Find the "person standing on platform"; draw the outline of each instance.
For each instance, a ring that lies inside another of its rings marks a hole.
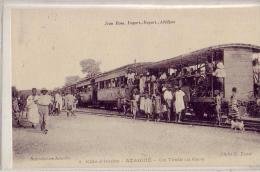
[[[55,99],[55,110],[57,114],[58,115],[59,115],[62,109],[62,106],[63,102],[62,97],[59,92],[56,92],[54,99]]]
[[[154,96],[154,108],[155,120],[157,120],[159,122],[161,120],[162,116],[162,109],[161,96],[159,92],[157,91]]]
[[[152,104],[152,100],[147,92],[145,95],[145,102],[144,107],[145,111],[144,109],[147,119],[148,122],[151,118],[152,112],[153,114],[152,109],[153,109]]]
[[[238,105],[237,90],[236,86],[235,88],[234,86],[232,89],[232,94],[230,98],[230,107],[231,105],[229,113],[231,117],[231,119],[235,120],[240,118],[240,115]]]
[[[137,90],[136,92],[134,92],[132,103],[133,108],[132,106],[132,108],[133,118],[136,119],[136,116],[139,110],[138,106],[140,98],[140,96]]]
[[[76,102],[76,100],[75,96],[73,96],[70,92],[69,90],[67,94],[65,97],[65,108],[67,112],[67,116],[68,118],[70,114],[74,116],[75,116],[74,111],[74,109],[75,111],[74,106]]]
[[[163,96],[166,104],[167,110],[167,112],[168,122],[172,121],[171,120],[172,106],[173,96],[171,91],[168,87],[163,89],[164,91]]]
[[[219,61],[216,66],[218,68],[214,71],[216,72],[213,72],[213,76],[217,77],[216,78],[217,83],[214,85],[217,85],[213,88],[215,89],[215,88],[223,93],[224,89],[224,79],[226,76],[226,74],[223,62]]]
[[[180,122],[181,118],[181,115],[183,111],[185,108],[184,98],[185,94],[180,88],[179,86],[176,86],[175,99],[175,109],[177,118],[176,119],[177,122]]]
[[[38,107],[40,118],[40,120],[41,132],[42,130],[44,134],[47,134],[48,130],[46,129],[48,114],[49,116],[49,107],[51,103],[51,96],[47,95],[48,91],[46,88],[42,88],[44,89],[41,89],[41,95],[39,96],[38,103]]]
[[[215,90],[215,109],[217,117],[217,121],[219,126],[221,125],[221,106],[222,100],[220,94],[221,93],[217,90]]]
[[[40,117],[39,119],[38,105],[37,105],[39,97],[37,94],[37,90],[38,89],[34,88],[32,90],[32,95],[28,96],[26,105],[27,107],[27,115],[28,121],[32,123],[32,128],[35,128],[38,123],[39,125],[39,121]]]

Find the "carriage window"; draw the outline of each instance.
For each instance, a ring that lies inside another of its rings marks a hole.
[[[117,83],[116,78],[112,78],[114,79],[111,79],[111,86],[112,88],[116,87],[116,81]]]
[[[91,86],[89,84],[87,87],[87,91],[91,91]]]
[[[110,85],[110,80],[106,80],[108,81],[105,81],[105,88],[110,88],[111,84]]]
[[[99,84],[100,87],[98,88],[103,89],[105,86],[104,81],[100,81]]]
[[[119,79],[121,78],[117,77],[119,78],[115,78],[115,87],[119,87],[120,83],[119,85],[120,81]]]

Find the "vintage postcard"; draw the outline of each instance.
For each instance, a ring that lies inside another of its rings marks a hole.
[[[13,169],[50,168],[240,168],[255,169],[260,167],[260,14],[260,6],[226,7],[177,8],[173,6],[141,6],[102,6],[80,8],[60,7],[14,8],[10,9],[10,33],[12,82],[10,86],[12,102],[12,137]]]

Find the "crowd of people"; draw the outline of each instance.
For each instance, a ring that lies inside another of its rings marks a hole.
[[[23,115],[25,114],[27,121],[31,123],[31,127],[36,129],[39,124],[41,131],[46,135],[48,131],[47,126],[47,122],[48,116],[53,115],[59,115],[61,111],[61,110],[65,110],[67,114],[68,118],[71,115],[75,115],[74,112],[76,108],[77,101],[76,97],[72,95],[69,91],[65,94],[67,95],[62,95],[59,91],[55,91],[51,92],[48,94],[49,91],[45,88],[44,88],[40,90],[40,94],[37,94],[37,90],[36,88],[32,88],[32,92],[29,96],[25,97],[25,95],[21,95],[20,96],[18,92],[13,92],[12,97],[12,110],[13,118],[16,122],[18,126],[21,126],[21,121],[24,116]]]
[[[191,105],[191,97],[214,97],[214,115],[218,124],[220,125],[223,100],[224,84],[224,79],[226,76],[225,68],[221,59],[213,61],[211,57],[208,57],[208,59],[204,65],[184,67],[179,66],[174,69],[170,68],[166,70],[154,71],[146,71],[138,72],[129,68],[125,76],[118,78],[105,81],[100,86],[104,88],[117,87],[125,87],[126,93],[120,103],[122,103],[124,114],[131,112],[135,120],[138,115],[145,115],[148,120],[152,120],[159,121],[165,118],[168,122],[173,121],[180,122],[185,114],[194,112]],[[44,88],[40,90],[41,94],[37,94],[37,89],[33,88],[31,94],[27,97],[13,92],[12,107],[14,117],[19,124],[22,115],[25,113],[28,120],[34,129],[39,123],[42,132],[47,134],[46,119],[51,115],[59,115],[62,110],[66,110],[67,116],[73,115],[76,108],[76,104],[81,101],[81,97],[76,92],[74,96],[71,91],[68,91],[64,94],[59,91],[49,91]],[[238,109],[239,104],[237,98],[237,88],[232,88],[232,95],[229,102],[229,114],[232,121],[239,121],[240,117],[239,108]],[[259,95],[257,102],[258,104],[260,101],[260,97]],[[258,90],[260,96],[260,89],[256,89]]]
[[[187,113],[187,109],[189,109],[191,97],[209,97],[214,96],[215,98],[216,113],[217,119],[220,124],[220,115],[221,101],[223,96],[224,80],[226,74],[222,60],[214,61],[208,56],[208,61],[198,69],[198,66],[182,67],[181,66],[174,69],[170,68],[163,71],[145,71],[139,74],[133,69],[129,69],[125,77],[127,82],[123,82],[123,87],[127,87],[129,91],[126,95],[124,103],[124,110],[126,114],[128,104],[131,112],[135,119],[137,114],[142,113],[146,115],[148,120],[152,118],[158,121],[166,117],[168,121],[175,119],[176,122],[181,121],[183,114]]]
[[[180,122],[185,114],[189,113],[193,113],[192,108],[190,103],[191,97],[194,93],[190,84],[183,76],[181,82],[175,82],[172,80],[167,80],[168,76],[165,72],[158,76],[146,74],[148,75],[140,75],[139,84],[136,80],[137,77],[132,77],[136,75],[131,74],[131,78],[127,76],[127,84],[130,88],[133,86],[132,92],[125,98],[124,103],[124,108],[125,115],[129,110],[133,115],[134,120],[138,114],[145,114],[147,119],[148,120],[152,119],[158,121],[165,119],[169,122],[175,120],[176,122]],[[229,123],[241,123],[241,116],[239,110],[239,101],[237,97],[237,88],[233,86],[232,91],[232,95],[229,101],[229,110],[228,117]],[[222,106],[223,102],[223,90],[219,89],[223,86],[219,85],[214,91],[213,95],[214,99],[214,114],[218,125],[221,125]],[[218,77],[213,74],[216,78],[209,78],[211,79],[215,79]],[[223,70],[221,76],[224,76]],[[220,82],[216,84],[223,84]],[[136,87],[135,82],[137,85]]]

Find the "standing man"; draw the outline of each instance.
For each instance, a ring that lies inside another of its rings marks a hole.
[[[68,118],[70,114],[75,116],[74,111],[75,110],[74,106],[76,102],[76,100],[75,96],[74,96],[69,92],[71,91],[68,91],[66,96],[65,97],[65,108],[67,112],[67,116]]]
[[[172,93],[168,86],[165,88],[165,87],[163,88],[164,94],[163,92],[163,97],[165,101],[167,109],[167,112],[168,122],[172,121],[171,120],[172,107],[173,97]]]
[[[48,91],[46,88],[42,88],[44,89],[41,89],[41,95],[39,96],[38,103],[38,107],[40,118],[41,132],[42,130],[44,134],[47,134],[48,130],[46,128],[46,124],[48,116],[49,110],[49,106],[51,103],[51,96],[47,95]]]
[[[55,100],[55,111],[57,114],[58,115],[59,115],[62,109],[62,106],[63,102],[62,97],[58,91],[57,91],[54,98]]]
[[[27,102],[26,104],[27,108],[27,112],[28,116],[27,114],[28,121],[32,123],[32,128],[35,128],[36,126],[39,122],[39,115],[37,103],[38,103],[39,95],[38,97],[36,88],[32,88],[32,95],[31,95],[27,98]]]

